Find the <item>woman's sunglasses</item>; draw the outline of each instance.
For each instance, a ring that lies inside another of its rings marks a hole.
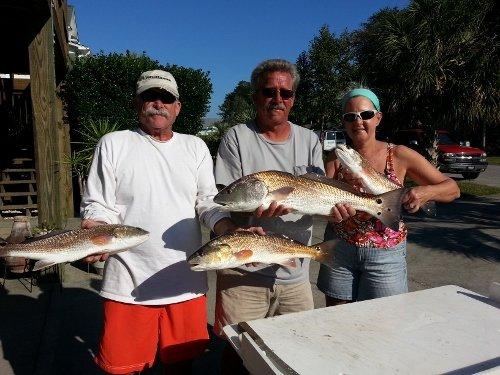
[[[358,117],[362,120],[367,120],[371,119],[379,112],[375,110],[364,110],[366,111],[358,112],[351,112],[345,113],[342,115],[342,119],[346,122],[354,122]]]
[[[279,93],[281,98],[285,100],[292,98],[294,96],[294,92],[295,91],[286,89],[280,88],[282,89],[270,88],[262,88],[261,91],[262,95],[267,98],[274,98],[279,91]]]

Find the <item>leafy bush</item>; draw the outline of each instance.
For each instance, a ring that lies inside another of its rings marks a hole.
[[[71,128],[72,140],[81,141],[81,129],[86,122],[108,119],[117,125],[119,129],[135,128],[137,124],[137,115],[134,106],[135,86],[138,78],[142,72],[155,69],[169,70],[175,77],[179,87],[182,110],[174,126],[174,130],[189,134],[196,134],[202,127],[202,119],[208,111],[212,85],[208,73],[198,69],[187,68],[176,65],[163,65],[144,54],[140,55],[128,52],[123,54],[117,53],[106,54],[102,53],[88,57],[76,60],[72,68],[68,73],[63,83],[60,95],[64,101],[67,118]]]

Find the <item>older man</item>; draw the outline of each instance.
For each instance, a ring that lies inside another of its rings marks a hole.
[[[219,235],[236,228],[231,220],[217,210],[212,198],[217,192],[212,172],[213,168],[212,159],[205,144],[197,137],[173,132],[172,126],[181,109],[176,81],[169,72],[155,70],[143,73],[137,83],[136,100],[139,122],[138,129],[113,132],[103,137],[97,146],[81,208],[84,229],[101,224],[121,223],[141,227],[150,232],[150,239],[134,249],[111,256],[106,262],[101,294],[104,298],[104,326],[99,353],[96,359],[97,364],[108,373],[121,374],[141,371],[153,365],[157,350],[169,373],[189,373],[189,360],[201,354],[208,340],[206,310],[206,273],[191,272],[185,259],[201,245],[200,220]],[[98,256],[87,258],[92,262],[103,258]]]
[[[261,63],[254,70],[251,77],[251,84],[253,91],[253,99],[257,113],[254,121],[232,127],[223,138],[219,147],[215,171],[217,185],[228,185],[243,176],[263,170],[277,170],[299,175],[307,172],[323,170],[322,149],[318,137],[311,131],[288,121],[289,113],[293,106],[300,77],[294,64],[284,60],[269,60]],[[309,261],[302,259],[295,268],[280,266],[249,265],[234,269],[218,271],[217,286],[215,329],[216,333],[221,334],[221,330],[224,325],[281,314],[312,309],[314,307],[309,277]],[[260,208],[252,216],[243,218],[243,224],[261,226],[267,231],[286,235],[305,244],[309,244],[311,239],[312,217],[290,213],[288,208],[274,202],[266,211]],[[226,350],[226,357],[222,362],[223,368],[234,360],[235,356]]]

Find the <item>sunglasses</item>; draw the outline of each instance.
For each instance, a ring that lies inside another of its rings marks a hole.
[[[147,90],[142,93],[139,96],[143,102],[152,102],[158,100],[159,100],[164,104],[171,104],[175,102],[176,100],[175,96],[168,92],[164,91]]]
[[[270,88],[263,88],[260,90],[263,96],[267,98],[273,98],[275,97],[277,93],[279,93],[281,98],[285,100],[292,98],[294,96],[294,92],[295,91],[286,89],[280,88],[282,89]]]
[[[351,112],[345,113],[342,115],[342,119],[346,122],[354,122],[358,117],[362,120],[368,120],[373,118],[378,112],[379,111],[373,110],[364,110],[366,111],[358,112]]]

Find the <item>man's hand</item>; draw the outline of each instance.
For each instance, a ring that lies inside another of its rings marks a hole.
[[[240,227],[235,230],[235,232],[241,231],[250,232],[261,236],[265,236],[266,234],[266,233],[262,227],[258,227],[247,226],[243,227]]]
[[[243,227],[238,226],[229,218],[223,218],[217,222],[214,226],[213,231],[217,236],[219,236],[231,233],[238,231],[246,231],[254,233],[260,235],[264,235],[266,234],[262,227],[253,227],[249,226]]]
[[[285,215],[290,213],[294,210],[283,205],[279,205],[276,201],[273,201],[270,205],[265,211],[262,206],[261,206],[254,211],[254,215],[257,217],[276,217]]]
[[[236,232],[241,231],[251,232],[252,233],[263,236],[267,234],[262,227],[254,227],[250,226],[242,227],[237,226],[230,218],[225,218],[220,220],[215,224],[214,229],[214,233],[218,235],[222,235]],[[256,267],[260,265],[259,263],[247,263],[246,266],[251,267]]]
[[[84,229],[89,229],[96,226],[102,225],[106,225],[107,223],[103,221],[99,221],[88,219],[83,219],[81,224],[81,228]]]
[[[85,258],[82,260],[88,263],[94,263],[100,261],[104,261],[109,258],[109,254],[105,254],[91,255]],[[108,224],[102,221],[98,221],[89,219],[84,219],[81,224],[81,228],[84,229],[89,229],[96,226]]]

